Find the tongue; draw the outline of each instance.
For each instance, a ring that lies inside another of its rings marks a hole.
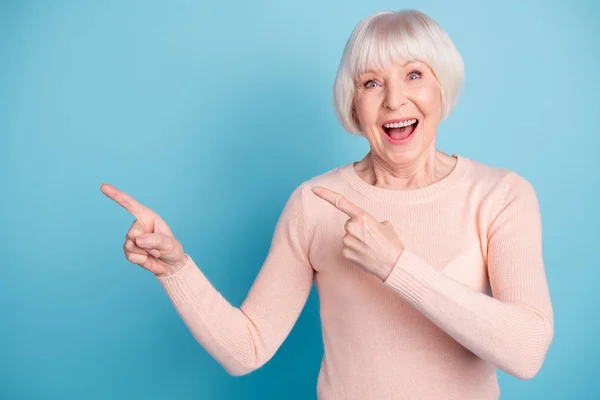
[[[406,127],[398,128],[390,128],[388,131],[389,136],[393,139],[396,140],[402,140],[407,138],[413,132],[415,124]]]

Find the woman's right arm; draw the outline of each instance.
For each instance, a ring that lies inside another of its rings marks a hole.
[[[229,374],[237,376],[247,374],[257,369],[270,360],[290,332],[305,305],[312,286],[313,270],[308,259],[308,235],[303,203],[304,191],[302,184],[296,188],[289,198],[277,222],[268,254],[242,305],[238,308],[233,306],[217,291],[198,267],[193,258],[184,253],[178,242],[172,238],[175,245],[162,243],[162,251],[168,250],[181,252],[178,262],[173,262],[174,266],[154,273],[193,336],[223,367]],[[157,243],[150,243],[138,247],[146,251],[148,260],[156,250]],[[147,232],[142,236],[150,236],[154,233]]]

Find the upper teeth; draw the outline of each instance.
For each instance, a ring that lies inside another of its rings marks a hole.
[[[412,120],[407,120],[402,122],[390,123],[385,124],[384,127],[387,128],[399,128],[408,126],[413,124],[417,122],[417,120],[415,119],[410,119]]]

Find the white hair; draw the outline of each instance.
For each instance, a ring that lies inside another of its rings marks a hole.
[[[462,57],[444,29],[424,13],[416,10],[402,10],[394,12],[389,11],[376,13],[360,21],[352,33],[345,46],[333,88],[333,100],[336,116],[345,130],[354,134],[362,135],[362,130],[354,117],[353,99],[356,80],[359,75],[370,69],[384,69],[389,64],[400,58],[407,60],[416,60],[426,63],[432,70],[437,79],[440,88],[442,101],[441,120],[445,119],[454,109],[463,81],[464,69]]]

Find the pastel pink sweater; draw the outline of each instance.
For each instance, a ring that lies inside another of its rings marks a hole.
[[[352,162],[304,182],[293,191],[278,221],[268,255],[243,304],[238,308],[230,304],[208,281],[191,257],[184,267],[172,275],[158,278],[185,323],[199,343],[232,375],[248,374],[268,361],[287,337],[302,310],[314,282],[318,291],[324,350],[316,391],[320,400],[434,399],[439,400],[498,399],[500,394],[495,368],[522,379],[532,378],[540,370],[553,337],[553,312],[543,264],[541,222],[537,196],[529,182],[514,172],[493,167],[456,155],[457,163],[450,175],[434,184],[415,190],[391,190],[369,185],[356,174]],[[341,194],[379,220],[391,221],[406,248],[385,282],[343,259],[341,250],[347,216],[312,193],[312,186],[324,186]]]

